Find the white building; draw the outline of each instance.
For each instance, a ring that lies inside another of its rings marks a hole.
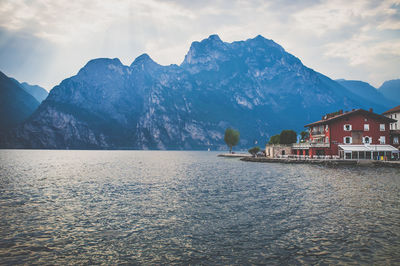
[[[399,148],[400,146],[400,105],[399,105],[383,113],[385,116],[396,120],[398,121],[390,123],[390,130],[391,144],[395,147]]]

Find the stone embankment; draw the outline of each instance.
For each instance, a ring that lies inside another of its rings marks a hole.
[[[239,160],[251,162],[274,163],[300,164],[313,164],[333,166],[344,165],[353,165],[374,166],[380,166],[400,168],[400,161],[383,161],[361,160],[353,160],[331,159],[299,159],[277,158],[255,157],[244,157]]]
[[[218,157],[236,158],[247,158],[252,157],[252,155],[243,153],[228,153],[224,154],[219,154]]]
[[[376,166],[385,166],[389,167],[400,168],[400,161],[375,161],[372,163]]]
[[[253,162],[274,163],[278,163],[299,164],[314,164],[335,165],[356,165],[358,161],[348,160],[335,160],[309,159],[305,160],[299,159],[277,158],[255,157],[247,157],[240,160],[245,161]]]

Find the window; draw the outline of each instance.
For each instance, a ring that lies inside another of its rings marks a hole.
[[[385,136],[381,136],[379,140],[380,142],[380,144],[385,144]]]
[[[350,137],[344,137],[344,143],[347,144],[351,144],[352,142],[352,138]]]
[[[380,131],[385,131],[385,124],[380,124]]]
[[[351,131],[352,130],[352,126],[349,124],[345,124],[344,126],[344,130],[347,131]]]
[[[370,144],[371,142],[371,138],[369,136],[365,136],[364,138],[363,136],[363,143],[366,144]]]
[[[399,137],[397,136],[396,135],[393,139],[393,143],[395,144],[399,144]]]
[[[369,124],[364,124],[364,131],[369,131]]]

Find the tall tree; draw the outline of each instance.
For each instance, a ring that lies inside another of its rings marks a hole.
[[[232,147],[237,145],[239,141],[240,137],[240,135],[239,131],[237,131],[231,128],[227,128],[225,132],[224,140],[228,146],[229,148],[230,153],[232,153]]]
[[[279,134],[275,135],[271,136],[271,137],[268,143],[271,144],[279,144],[280,142],[280,135]]]
[[[297,133],[293,130],[283,130],[280,134],[280,144],[289,144],[296,143],[297,141]]]

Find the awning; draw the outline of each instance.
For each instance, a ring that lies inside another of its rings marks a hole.
[[[364,152],[362,151],[369,152],[392,152],[397,153],[400,151],[394,147],[390,145],[372,145],[366,144],[364,145],[338,145],[340,149],[346,152],[354,152],[352,151],[359,152],[357,151]]]

